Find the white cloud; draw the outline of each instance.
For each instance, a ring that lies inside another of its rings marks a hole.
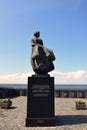
[[[69,84],[67,83],[76,84],[87,84],[87,71],[83,70],[77,70],[79,71],[69,72],[51,72],[50,74],[55,77],[55,83],[58,84],[58,83],[63,84],[61,83],[65,83]]]
[[[87,84],[87,71],[83,70],[77,70],[79,71],[69,72],[62,72],[54,71],[50,72],[50,75],[54,77],[55,79],[55,84],[66,84],[64,83],[68,84],[70,83],[71,84],[77,84],[75,83],[80,84]],[[21,74],[14,74],[0,75],[0,83],[27,83],[27,78],[28,76],[32,76],[33,73],[23,73]]]
[[[27,83],[27,77],[32,75],[32,73],[23,73],[21,74],[10,74],[4,75],[0,75],[0,83]]]

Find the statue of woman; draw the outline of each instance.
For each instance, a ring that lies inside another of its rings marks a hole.
[[[53,62],[55,59],[55,57],[53,51],[47,48],[43,45],[43,41],[39,38],[40,34],[39,30],[38,32],[37,30],[34,34],[34,37],[31,41],[32,48],[31,59],[31,64],[34,72],[39,75],[47,75],[48,73],[49,72],[55,69],[54,68]]]

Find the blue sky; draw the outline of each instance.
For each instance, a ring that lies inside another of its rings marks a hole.
[[[87,83],[87,59],[86,61],[87,53],[87,35],[87,0],[37,0],[39,1],[31,0],[0,0],[0,61],[1,59],[0,66],[0,83],[8,83],[12,82],[12,83],[16,82],[21,83],[21,82],[25,83],[26,81],[26,77],[32,73],[33,72],[31,67],[30,60],[31,48],[30,41],[33,36],[33,32],[36,30],[40,30],[41,34],[41,37],[44,42],[44,45],[54,51],[56,57],[56,61],[54,62],[55,66],[55,71],[52,72],[52,74],[56,79],[56,83]]]

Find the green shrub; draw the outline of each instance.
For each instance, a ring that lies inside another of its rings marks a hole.
[[[4,98],[6,99],[2,99],[1,98],[0,103],[8,103],[12,104],[12,102],[10,98]]]
[[[85,102],[80,100],[74,102],[77,104],[85,104]]]

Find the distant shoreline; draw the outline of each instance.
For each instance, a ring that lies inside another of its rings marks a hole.
[[[87,90],[87,84],[55,84],[55,90],[80,90],[78,89],[83,90]],[[6,84],[2,83],[4,84],[0,84],[0,88],[5,88],[18,89],[27,89],[27,84]]]

